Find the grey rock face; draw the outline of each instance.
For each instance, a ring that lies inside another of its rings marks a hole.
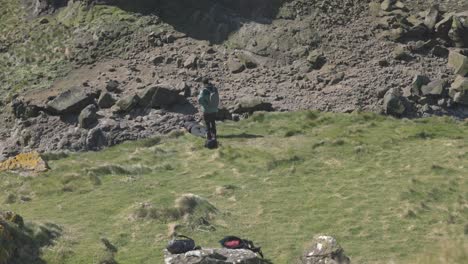
[[[166,251],[165,254],[165,264],[238,264],[256,264],[267,263],[256,255],[255,253],[249,250],[242,249],[234,250],[221,248],[223,249],[206,249],[190,251],[186,253],[182,254],[171,254]]]
[[[52,112],[56,114],[62,114],[79,113],[83,108],[92,103],[93,103],[94,99],[93,95],[87,94],[82,88],[78,87],[74,87],[62,93],[54,99],[47,103],[47,109]]]
[[[312,245],[303,255],[301,259],[301,264],[351,264],[350,258],[346,256],[342,247],[338,243],[334,237],[328,236],[318,236],[315,237]]]

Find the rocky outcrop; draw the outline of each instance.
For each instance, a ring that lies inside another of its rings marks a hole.
[[[186,253],[182,254],[171,254],[165,250],[165,264],[206,264],[210,263],[225,264],[258,264],[267,263],[253,252],[249,250],[242,249],[234,250],[221,248],[223,249],[205,249],[190,251]]]
[[[351,264],[350,258],[346,256],[342,247],[338,243],[334,237],[328,236],[318,236],[315,237],[311,247],[306,250],[301,259],[301,264]]]

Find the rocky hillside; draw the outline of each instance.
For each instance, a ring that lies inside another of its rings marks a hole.
[[[379,1],[251,0],[195,1],[183,0],[131,1],[1,0],[0,37],[0,88],[2,116],[0,159],[31,149],[42,151],[71,150],[95,150],[128,140],[147,137],[156,133],[167,133],[179,127],[185,120],[199,118],[196,97],[204,77],[210,77],[221,92],[223,108],[218,119],[237,119],[258,110],[281,111],[312,109],[341,112],[364,111],[380,112],[402,117],[421,117],[433,115],[448,115],[467,118],[467,52],[468,4],[464,1]]]

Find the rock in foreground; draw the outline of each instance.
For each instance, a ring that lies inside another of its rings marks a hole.
[[[303,264],[350,264],[351,262],[349,258],[344,254],[344,250],[338,243],[334,237],[328,236],[317,236],[314,240],[312,246],[306,251],[302,257],[301,262]]]
[[[182,254],[171,254],[166,251],[165,254],[165,264],[208,264],[212,263],[221,264],[232,264],[236,263],[243,264],[256,264],[267,263],[262,259],[258,257],[255,253],[249,250],[241,249],[235,250],[222,248],[220,249],[206,249],[190,251],[186,253]]]

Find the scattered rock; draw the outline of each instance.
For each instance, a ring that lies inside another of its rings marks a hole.
[[[307,61],[311,64],[314,69],[319,69],[325,64],[326,60],[322,52],[318,51],[319,50],[315,50],[311,52],[310,52],[307,58]]]
[[[440,15],[439,8],[439,6],[437,5],[433,5],[428,11],[427,15],[426,15],[424,23],[428,29],[432,31],[435,27]]]
[[[393,9],[394,5],[396,2],[396,0],[384,0],[381,4],[381,9],[384,11],[391,11]]]
[[[96,115],[97,110],[96,106],[93,104],[92,104],[83,109],[78,118],[80,127],[83,128],[87,129],[90,128],[97,123],[97,113]]]
[[[457,77],[454,82],[453,82],[449,91],[449,95],[454,99],[454,102],[465,105],[468,105],[468,79],[467,77],[457,76]]]
[[[183,65],[186,68],[196,68],[197,66],[198,61],[198,57],[197,56],[193,54],[194,55],[189,56],[185,61]]]
[[[156,65],[156,66],[164,63],[165,59],[165,57],[163,56],[155,56],[151,58],[150,61],[152,64]]]
[[[464,55],[457,51],[456,51],[451,50],[449,54],[449,59],[448,63],[451,68],[454,69],[454,73],[459,75],[466,76],[468,73],[468,57]]]
[[[399,45],[394,50],[392,54],[394,59],[399,60],[403,60],[407,61],[412,59],[412,58],[405,46]]]
[[[386,114],[400,116],[406,111],[405,105],[401,97],[399,92],[395,89],[391,88],[393,89],[388,90],[384,97],[384,109]]]
[[[119,87],[119,82],[115,80],[111,80],[107,82],[106,86],[106,90],[109,92],[117,92]]]
[[[245,70],[245,65],[241,63],[238,59],[231,58],[227,61],[227,65],[230,72],[235,74],[240,73]]]
[[[426,96],[429,95],[438,96],[442,95],[447,84],[448,83],[444,80],[436,80],[422,86],[421,89],[422,94]]]
[[[68,114],[72,113],[79,114],[83,108],[90,104],[94,103],[94,96],[85,92],[82,88],[78,87],[74,87],[64,92],[51,101],[47,102],[47,109],[52,112],[56,114]]]
[[[312,245],[303,255],[301,259],[301,264],[351,264],[350,258],[346,256],[342,247],[338,243],[334,237],[328,236],[318,236],[315,237]]]
[[[430,81],[428,77],[423,75],[416,75],[413,80],[412,84],[411,85],[411,94],[419,96],[421,93],[421,87],[428,84]]]
[[[98,100],[98,106],[103,109],[111,108],[114,105],[116,101],[111,94],[107,92],[102,92]]]
[[[435,30],[436,36],[441,38],[444,39],[448,39],[448,35],[450,30],[452,26],[453,17],[454,13],[448,13],[450,14],[446,14],[443,19],[438,22],[435,26]]]
[[[250,113],[250,114],[257,111],[273,111],[273,108],[271,103],[263,101],[262,99],[256,97],[252,97],[250,98],[246,98],[241,100],[235,107],[233,113],[239,114],[246,113]]]
[[[138,105],[140,99],[138,95],[134,94],[135,95],[130,95],[123,98],[118,101],[117,100],[116,106],[118,107],[118,111],[121,112],[128,112]]]
[[[89,131],[86,137],[86,146],[87,150],[91,150],[94,151],[99,150],[108,145],[107,142],[107,138],[101,128],[97,127],[90,130]]]

